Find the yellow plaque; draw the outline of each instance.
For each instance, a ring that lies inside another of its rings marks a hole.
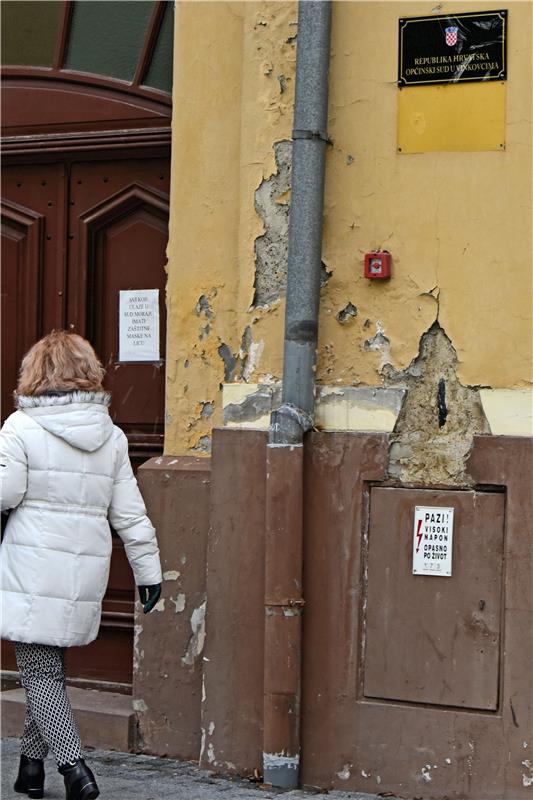
[[[420,153],[438,151],[480,151],[501,150],[505,149],[505,131],[506,83],[497,81],[486,82],[447,84],[430,86],[426,85],[406,87],[398,90],[398,135],[397,148],[399,153]]]

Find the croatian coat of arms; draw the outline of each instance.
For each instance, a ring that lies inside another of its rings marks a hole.
[[[445,34],[446,44],[449,46],[453,46],[457,43],[458,35],[458,27],[454,26],[445,28]]]

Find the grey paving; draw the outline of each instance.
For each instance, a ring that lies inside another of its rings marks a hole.
[[[97,750],[87,751],[87,761],[97,776],[102,800],[174,800],[264,800],[275,798],[287,800],[379,800],[376,795],[335,791],[327,793],[307,792],[303,791],[277,792],[271,789],[263,789],[252,783],[246,781],[226,779],[201,770],[193,764],[147,756]],[[21,800],[24,796],[14,792],[12,787],[19,760],[19,744],[17,739],[5,738],[1,740],[1,800]],[[56,771],[54,761],[50,757],[47,761],[47,774],[44,797],[50,800],[64,800],[65,796],[61,778]]]

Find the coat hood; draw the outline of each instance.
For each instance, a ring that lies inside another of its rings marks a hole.
[[[16,397],[18,408],[33,418],[44,429],[75,447],[86,452],[95,452],[110,438],[114,426],[107,410],[111,399],[109,394],[101,392],[75,391],[73,392],[32,396],[20,396]]]

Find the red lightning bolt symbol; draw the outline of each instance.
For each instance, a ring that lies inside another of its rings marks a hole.
[[[418,525],[416,535],[418,539],[418,545],[417,543],[416,553],[418,553],[420,546],[422,538],[422,534],[420,530],[421,529],[422,521],[420,518],[418,521]]]

